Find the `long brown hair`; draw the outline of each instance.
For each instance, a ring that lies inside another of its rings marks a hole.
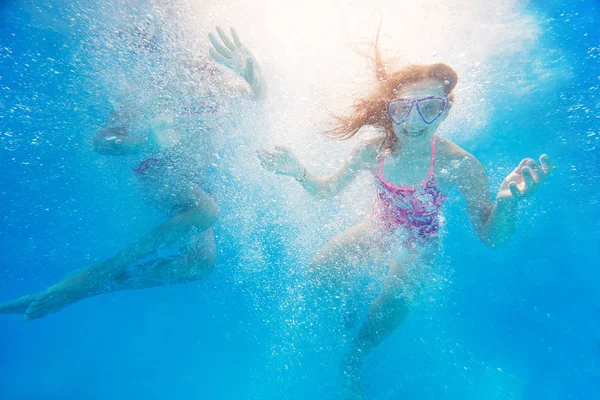
[[[349,116],[339,115],[333,115],[339,125],[325,132],[329,136],[339,141],[353,137],[363,126],[371,126],[382,130],[385,134],[385,139],[382,146],[383,151],[393,151],[398,141],[393,129],[393,123],[387,114],[387,104],[397,97],[397,91],[406,85],[428,79],[434,79],[443,83],[445,95],[449,98],[451,104],[453,100],[452,91],[457,83],[458,77],[455,71],[446,64],[440,63],[425,65],[410,65],[392,72],[388,72],[378,47],[379,31],[373,45],[375,56],[368,56],[374,63],[374,69],[379,82],[377,87],[367,96],[356,100],[352,107],[352,112]]]

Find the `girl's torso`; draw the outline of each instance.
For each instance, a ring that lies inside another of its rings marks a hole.
[[[383,226],[388,231],[396,231],[401,229],[411,241],[417,241],[437,235],[443,222],[441,211],[450,189],[454,184],[454,179],[452,171],[454,167],[453,157],[448,155],[448,149],[455,145],[444,139],[440,139],[434,136],[429,153],[419,154],[412,157],[395,155],[380,157],[376,165],[375,182],[377,190],[377,197],[372,214],[378,224]]]

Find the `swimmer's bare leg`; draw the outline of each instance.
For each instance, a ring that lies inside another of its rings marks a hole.
[[[415,265],[417,270],[422,270],[432,263],[435,252],[439,243],[435,240],[424,244],[415,251],[411,250],[406,255],[406,260],[390,260],[390,268],[383,288],[380,294],[370,307],[365,320],[360,330],[344,360],[343,369],[343,400],[355,400],[364,399],[361,369],[368,355],[398,328],[402,325],[408,314],[410,307],[408,289],[413,290],[419,278],[411,273],[407,273],[408,267]]]
[[[365,400],[361,371],[362,366],[369,353],[395,330],[404,320],[408,312],[408,305],[402,295],[402,286],[403,274],[397,263],[392,262],[387,278],[381,293],[369,309],[366,319],[353,342],[350,350],[344,358],[342,368],[342,400]]]
[[[195,236],[190,240],[186,249],[182,249],[181,254],[155,260],[129,268],[110,283],[110,291],[117,291],[141,289],[158,286],[178,284],[198,280],[210,275],[215,264],[216,258],[216,247],[213,230],[209,229],[203,233]]]
[[[366,319],[353,343],[350,351],[343,360],[343,400],[355,400],[364,399],[361,369],[366,358],[374,348],[382,342],[396,329],[400,326],[405,319],[409,309],[407,302],[402,293],[402,286],[403,274],[396,265],[391,267],[383,289],[378,298],[374,301],[369,310]]]
[[[324,291],[324,298],[317,297],[318,302],[317,307],[321,308],[323,303],[327,305],[329,309],[343,310],[344,325],[351,325],[351,319],[357,317],[354,312],[351,298],[354,294],[342,290],[348,286],[344,283],[354,271],[355,266],[365,265],[372,257],[368,254],[377,247],[377,235],[370,224],[362,223],[345,231],[326,244],[312,259],[308,269],[311,283],[319,288],[319,292]],[[345,361],[343,381],[343,400],[362,399],[362,386],[360,382],[359,366]],[[349,367],[355,367],[350,372]]]
[[[37,296],[27,309],[24,315],[26,319],[36,319],[58,311],[70,304],[85,298],[117,290],[128,290],[128,288],[116,289],[115,283],[123,274],[128,266],[132,265],[161,248],[172,244],[186,235],[190,235],[194,231],[203,232],[212,227],[218,218],[218,207],[210,197],[204,195],[202,207],[198,207],[182,212],[159,226],[106,261],[96,264],[73,273],[63,280]],[[172,284],[174,282],[155,282],[152,286]]]

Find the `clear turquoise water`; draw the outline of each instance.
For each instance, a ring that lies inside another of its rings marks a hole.
[[[432,305],[414,310],[405,326],[373,353],[365,368],[366,391],[372,399],[597,399],[600,395],[600,296],[596,287],[600,274],[598,138],[600,134],[600,9],[596,1],[548,2],[532,1],[525,8],[543,27],[535,49],[523,60],[518,53],[504,63],[521,68],[524,92],[506,94],[501,86],[486,90],[494,111],[477,137],[459,141],[482,161],[496,187],[509,166],[524,156],[547,153],[554,157],[557,171],[531,201],[521,207],[519,230],[511,243],[500,251],[490,251],[477,241],[460,200],[449,205],[445,255],[453,271],[442,295],[436,294]],[[299,271],[313,249],[287,251],[287,237],[301,232],[285,219],[286,208],[278,204],[256,210],[256,229],[244,238],[226,227],[227,217],[216,226],[220,250],[217,268],[213,276],[198,283],[104,296],[87,300],[45,319],[27,324],[15,316],[0,318],[0,399],[277,399],[336,399],[335,367],[340,353],[326,326],[306,328],[311,318],[298,310]],[[0,301],[43,289],[74,269],[109,256],[161,220],[160,213],[140,206],[129,172],[113,164],[103,164],[90,148],[90,138],[110,109],[106,93],[89,78],[94,44],[81,44],[87,26],[83,3],[37,11],[35,2],[0,2],[0,255]],[[547,88],[533,77],[540,63],[552,74],[552,65],[569,66],[565,78]],[[261,244],[262,265],[248,266],[243,249],[249,242]],[[269,197],[259,189],[232,182],[248,199]],[[234,200],[220,199],[224,216],[237,212]],[[327,235],[310,241],[323,245]],[[560,55],[546,53],[549,48],[560,49]]]

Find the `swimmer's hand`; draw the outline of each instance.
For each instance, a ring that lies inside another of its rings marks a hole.
[[[534,160],[530,158],[523,159],[520,163],[518,167],[509,174],[502,183],[497,196],[497,200],[501,201],[506,200],[518,200],[522,198],[527,197],[534,193],[537,188],[553,170],[553,166],[552,161],[548,155],[544,154],[539,159],[539,164]]]
[[[264,150],[266,149],[257,150],[257,155],[261,162],[262,167],[269,171],[273,172],[277,174],[291,176],[298,180],[303,179],[303,174],[305,174],[305,170],[295,154],[288,148],[276,146],[274,151]]]
[[[212,46],[209,51],[213,59],[219,63],[230,69],[246,80],[246,81],[254,91],[261,90],[263,84],[263,80],[259,65],[250,50],[245,47],[240,40],[235,30],[231,27],[231,35],[232,41],[224,31],[219,27],[215,27],[219,38],[212,33],[208,35]]]

